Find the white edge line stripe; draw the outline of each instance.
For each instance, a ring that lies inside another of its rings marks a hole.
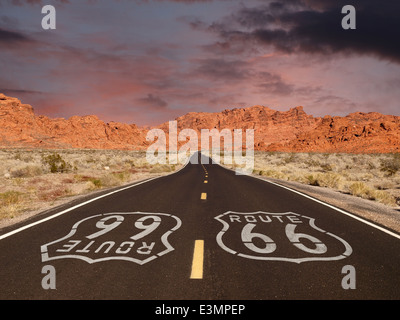
[[[300,195],[316,202],[328,207],[357,220],[375,228],[400,240],[400,235],[380,226],[373,223],[358,216],[345,211],[327,203],[307,195],[301,192],[285,186],[279,184],[256,176],[250,175],[246,175],[248,176],[280,187]],[[225,169],[232,171],[236,173],[236,171],[234,170],[221,165],[222,164],[217,164],[220,166]]]
[[[74,210],[85,205],[116,193],[126,190],[145,183],[164,177],[177,173],[186,167],[190,161],[191,155],[187,160],[183,167],[177,171],[163,176],[151,178],[144,181],[139,182],[132,185],[127,186],[102,195],[86,201],[69,208],[50,216],[37,221],[26,225],[9,232],[5,234],[0,236],[0,241],[15,234],[52,219]]]

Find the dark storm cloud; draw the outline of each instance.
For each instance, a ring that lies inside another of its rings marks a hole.
[[[349,4],[348,1],[338,0],[319,1],[313,0],[291,0],[282,2],[275,1],[252,8],[243,7],[228,17],[209,26],[208,30],[218,34],[220,38],[219,47],[223,44],[228,48],[234,47],[234,42],[239,42],[244,46],[252,44],[273,46],[277,50],[287,53],[293,53],[330,54],[335,53],[365,55],[371,55],[383,59],[400,63],[400,21],[398,17],[400,12],[400,0],[388,0],[383,2],[378,0],[354,0],[350,2],[356,9],[357,30],[344,30],[340,24],[344,16],[341,12],[343,6]]]
[[[251,63],[241,60],[208,59],[202,59],[195,62],[199,65],[193,70],[192,76],[197,78],[201,77],[205,78],[209,81],[217,81],[228,84],[226,85],[243,83],[244,81],[252,83],[259,93],[266,93],[278,95],[289,95],[297,91],[296,86],[284,80],[280,74],[264,71],[260,71]]]
[[[159,1],[173,2],[188,3],[198,3],[207,2],[211,2],[214,0],[156,0]]]
[[[150,94],[147,95],[147,97],[138,99],[137,101],[138,103],[147,107],[149,107],[152,109],[163,109],[167,107],[168,105],[169,104],[158,96],[150,93]]]
[[[269,72],[258,72],[257,76],[259,80],[257,87],[261,89],[263,92],[268,93],[282,95],[288,95],[292,94],[295,89],[295,86],[284,81],[281,76],[277,74],[273,74]]]
[[[43,94],[43,92],[30,90],[13,89],[5,88],[1,88],[0,86],[0,93],[2,93],[9,96],[16,96],[24,94],[24,95],[28,94],[32,94],[39,95]]]
[[[13,44],[27,42],[33,41],[30,38],[22,33],[15,31],[7,30],[0,28],[0,43],[9,44]]]
[[[15,5],[18,6],[22,6],[26,4],[33,5],[44,5],[49,3],[44,3],[47,1],[37,0],[0,0],[0,8],[2,3]],[[68,3],[71,1],[67,0],[58,0],[54,2],[64,3]]]
[[[243,80],[249,76],[248,64],[246,62],[238,60],[233,61],[229,61],[222,59],[214,58],[216,59],[201,59],[197,61],[199,65],[195,70],[194,73],[197,76],[203,76],[211,80],[215,80],[234,81]]]

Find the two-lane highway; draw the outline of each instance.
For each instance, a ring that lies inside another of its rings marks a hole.
[[[400,299],[400,235],[377,228],[324,204],[274,184],[249,176],[239,175],[216,164],[188,163],[183,169],[173,174],[122,188],[64,208],[57,212],[50,212],[0,233],[0,299],[7,299],[262,299]]]

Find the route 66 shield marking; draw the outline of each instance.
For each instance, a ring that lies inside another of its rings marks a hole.
[[[53,260],[68,258],[74,258],[83,260],[91,264],[97,262],[113,260],[120,260],[133,262],[142,265],[151,261],[174,250],[168,241],[168,236],[181,227],[181,220],[177,217],[170,214],[156,213],[130,212],[132,213],[108,213],[91,216],[83,219],[77,222],[73,225],[71,230],[66,236],[41,246],[42,262]]]
[[[247,213],[228,211],[214,218],[223,224],[223,228],[218,234],[216,238],[217,242],[222,249],[232,254],[249,259],[275,261],[285,261],[299,263],[307,261],[328,261],[344,259],[352,254],[352,248],[347,242],[338,236],[319,228],[315,224],[315,219],[306,216],[291,212],[281,213],[271,213],[259,211]]]

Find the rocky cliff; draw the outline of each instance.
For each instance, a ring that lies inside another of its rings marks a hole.
[[[224,129],[242,129],[243,133],[248,129],[254,129],[254,140],[256,149],[262,150],[272,143],[283,143],[290,142],[303,132],[312,130],[318,125],[318,120],[307,114],[303,111],[303,107],[297,107],[285,112],[277,111],[261,106],[255,106],[248,108],[227,110],[217,113],[189,113],[176,119],[178,126],[178,131],[188,127],[200,133],[201,129],[217,129],[220,131]],[[166,123],[159,127],[165,131],[168,131],[168,124]]]
[[[269,151],[310,152],[332,152],[355,153],[395,153],[400,152],[400,117],[380,114],[375,112],[367,113],[356,112],[344,117],[336,117],[326,116],[318,121],[318,125],[312,130],[302,132],[296,136],[296,138],[288,142],[279,143],[275,143],[268,146]]]
[[[45,116],[38,116],[34,114],[33,108],[29,105],[23,104],[17,99],[0,94],[0,147],[27,147],[50,148],[78,148],[109,149],[140,149],[146,146],[146,134],[143,129],[139,128],[134,124],[129,125],[121,123],[113,122],[105,123],[93,115],[89,116],[74,116],[68,119],[59,118],[57,119],[51,119]]]
[[[256,150],[296,152],[337,152],[360,153],[381,153],[400,152],[400,117],[373,113],[352,113],[345,117],[327,116],[321,118],[306,114],[302,107],[296,107],[284,112],[276,111],[264,106],[254,106],[249,108],[226,110],[216,113],[189,113],[176,119],[178,131],[188,128],[195,130],[200,138],[201,129],[243,129],[254,129],[254,145]],[[17,99],[0,94],[0,147],[59,148],[128,149],[146,149],[151,142],[146,141],[147,129],[139,127],[134,124],[128,124],[113,122],[105,123],[96,116],[74,116],[68,119],[59,118],[51,119],[45,116],[35,115],[33,108]],[[168,134],[169,122],[156,126]]]

